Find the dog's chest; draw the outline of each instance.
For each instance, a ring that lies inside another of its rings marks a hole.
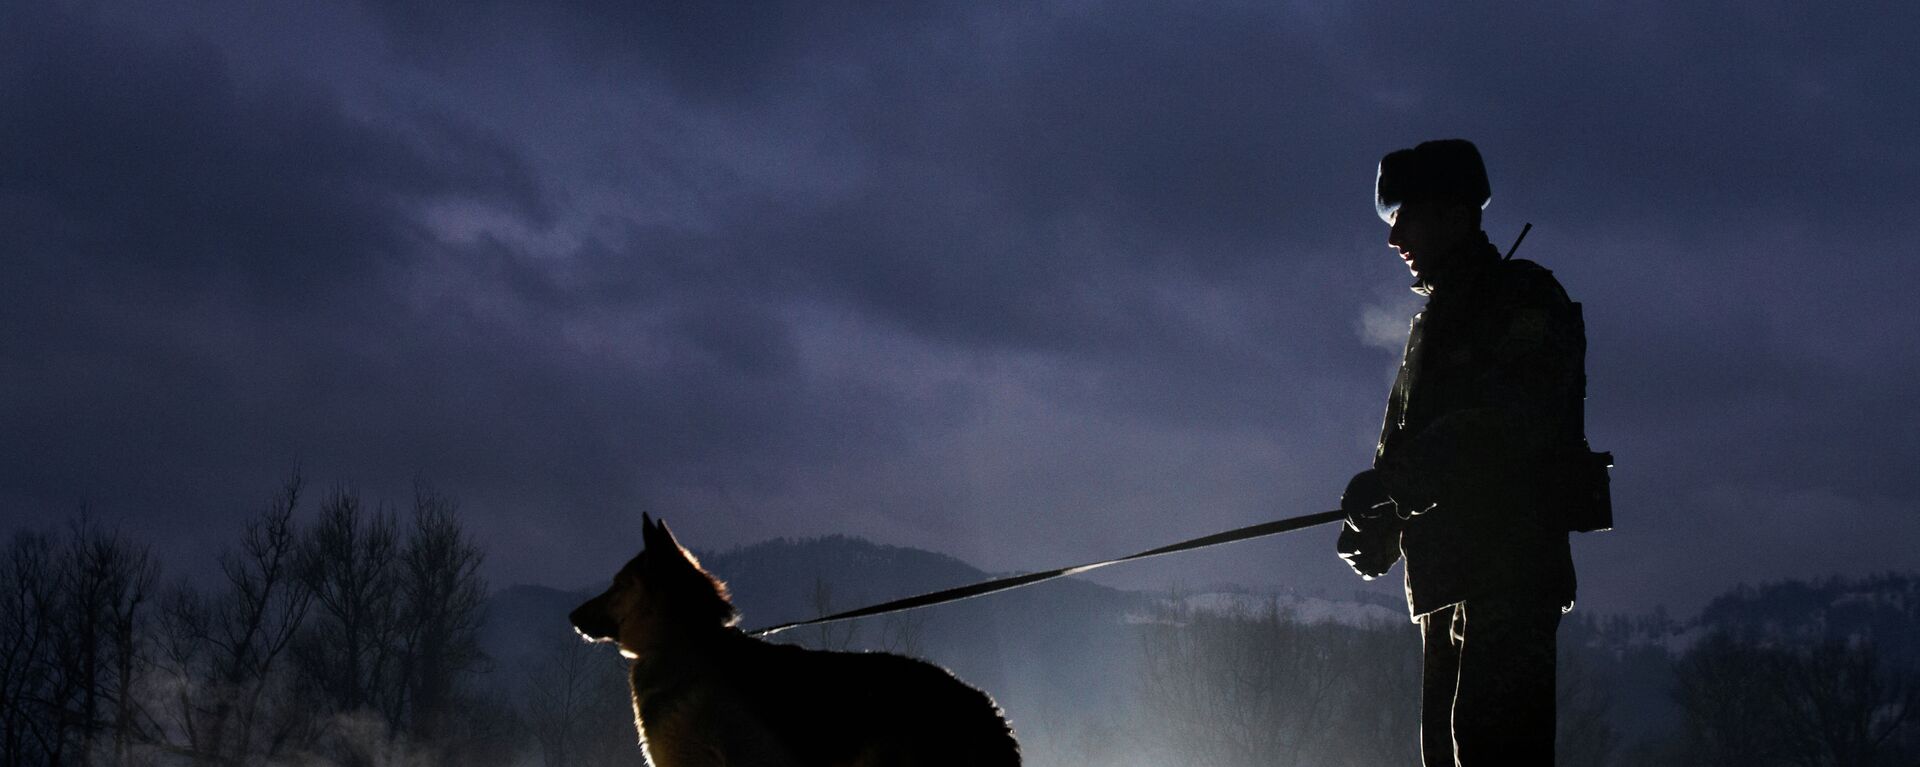
[[[649,763],[655,767],[714,767],[746,765],[772,767],[800,767],[769,729],[749,711],[731,702],[730,697],[715,690],[685,689],[675,691],[672,699],[655,696],[636,697],[636,722]]]

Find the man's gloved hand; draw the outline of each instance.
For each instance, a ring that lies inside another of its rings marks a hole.
[[[1337,542],[1337,554],[1367,581],[1385,575],[1401,556],[1398,533],[1402,522],[1376,470],[1369,469],[1356,474],[1350,481],[1341,499],[1341,508],[1348,514]]]
[[[1356,531],[1368,531],[1397,521],[1397,510],[1377,470],[1367,469],[1353,476],[1341,497],[1341,509],[1346,512],[1348,527]]]
[[[1343,524],[1342,531],[1337,540],[1337,551],[1340,558],[1365,580],[1370,580],[1387,574],[1393,565],[1401,557],[1398,529],[1364,532],[1355,529],[1349,524]]]

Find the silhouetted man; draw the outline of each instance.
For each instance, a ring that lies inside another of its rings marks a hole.
[[[1491,197],[1485,169],[1475,145],[1458,139],[1433,141],[1386,155],[1378,166],[1376,212],[1391,225],[1388,242],[1416,278],[1413,289],[1428,300],[1412,322],[1403,361],[1392,389],[1373,467],[1354,476],[1341,500],[1349,518],[1338,541],[1339,555],[1366,579],[1383,575],[1404,555],[1406,593],[1423,641],[1422,746],[1426,765],[1552,765],[1555,727],[1555,635],[1561,614],[1572,607],[1575,585],[1560,468],[1563,455],[1585,454],[1582,418],[1584,334],[1579,312],[1549,271],[1527,260],[1505,260],[1481,229],[1481,211]]]

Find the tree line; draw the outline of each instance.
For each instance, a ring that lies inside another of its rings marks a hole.
[[[1681,708],[1683,738],[1675,749],[1684,763],[1714,767],[1738,765],[1791,765],[1797,767],[1896,767],[1920,764],[1920,673],[1883,655],[1869,637],[1831,638],[1796,645],[1733,631],[1718,631],[1701,641],[1676,663],[1674,694]]]
[[[346,767],[429,767],[440,764],[592,767],[635,764],[639,757],[627,695],[624,660],[607,648],[586,645],[557,621],[536,650],[521,658],[488,658],[481,645],[489,587],[479,573],[484,549],[463,529],[455,500],[419,482],[404,509],[372,503],[346,485],[315,494],[295,470],[219,555],[217,576],[202,584],[168,576],[152,548],[84,511],[59,530],[19,530],[8,543],[0,576],[0,767],[170,765],[338,765]],[[880,623],[876,640],[886,650],[915,653],[921,621],[909,615]],[[814,637],[799,632],[794,639],[823,649],[862,649],[861,626],[842,625]],[[831,585],[819,581],[814,598],[822,614],[833,609]]]
[[[1140,625],[1134,707],[1107,736],[1118,743],[1083,744],[1076,765],[1117,764],[1116,753],[1152,754],[1138,764],[1177,763],[1208,767],[1267,765],[1366,766],[1420,764],[1418,711],[1421,654],[1418,634],[1403,622],[1361,625],[1300,621],[1272,600],[1198,609],[1177,595],[1160,601]],[[1609,721],[1611,700],[1588,668],[1563,653],[1560,666],[1558,764],[1573,767],[1609,765],[1620,739]]]
[[[1056,746],[1076,765],[1179,763],[1214,767],[1417,764],[1419,638],[1405,625],[1360,626],[1295,621],[1273,602],[1196,611],[1177,596],[1162,601],[1141,627],[1135,706],[1127,717]],[[1663,692],[1679,715],[1667,728],[1629,740],[1615,724],[1613,673],[1624,671],[1607,650],[1581,646],[1579,641],[1597,634],[1592,620],[1579,618],[1563,629],[1558,674],[1556,763],[1565,767],[1903,767],[1920,763],[1920,673],[1913,658],[1885,653],[1872,635],[1860,633],[1812,637],[1718,627],[1674,655],[1660,654],[1657,669],[1667,679]]]
[[[219,576],[208,586],[162,581],[162,565],[149,547],[83,513],[61,531],[18,531],[10,541],[0,579],[0,765],[65,765],[322,763],[372,765],[460,757],[467,763],[483,763],[491,705],[463,692],[462,682],[487,663],[477,640],[488,590],[478,571],[484,554],[460,526],[455,501],[418,482],[405,513],[388,506],[370,507],[354,489],[339,486],[321,497],[310,521],[301,519],[309,488],[296,471],[219,557]]]

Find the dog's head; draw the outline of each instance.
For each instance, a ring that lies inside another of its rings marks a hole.
[[[696,559],[677,542],[664,523],[643,515],[643,549],[615,575],[610,589],[576,608],[569,617],[578,634],[592,642],[617,642],[623,654],[632,658],[675,635],[729,626],[738,618],[723,584],[702,569]]]

